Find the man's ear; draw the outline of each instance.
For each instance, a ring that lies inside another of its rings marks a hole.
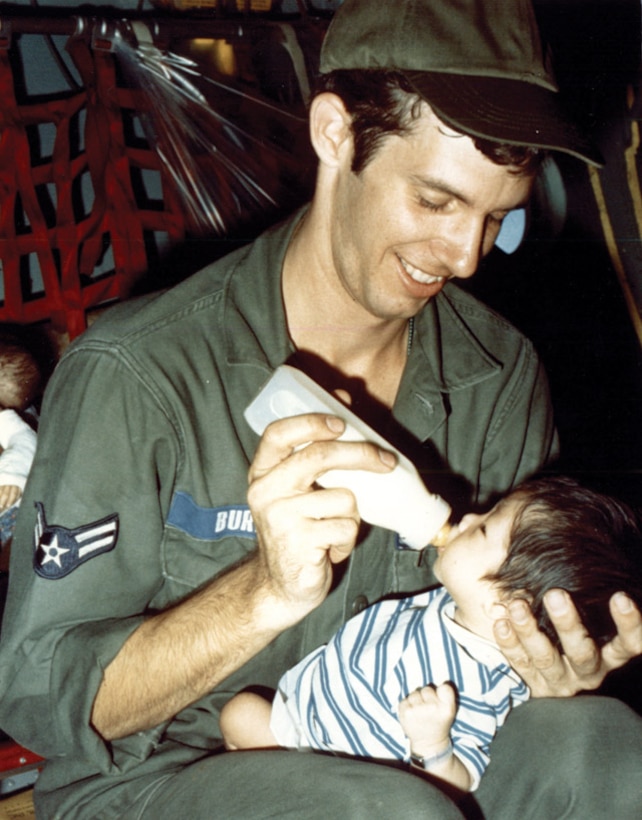
[[[331,167],[337,166],[346,156],[346,152],[352,152],[352,142],[351,117],[340,97],[333,93],[323,92],[313,99],[310,110],[310,136],[312,144],[320,162]]]

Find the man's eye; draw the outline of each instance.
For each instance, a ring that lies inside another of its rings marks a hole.
[[[444,210],[446,206],[444,203],[440,204],[435,203],[426,199],[422,197],[419,197],[419,203],[421,207],[434,212],[438,212]]]

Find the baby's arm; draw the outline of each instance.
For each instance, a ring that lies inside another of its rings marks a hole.
[[[0,413],[0,446],[2,450],[0,457],[0,511],[6,510],[18,501],[22,494],[33,459],[36,447],[36,434],[28,424],[13,410],[5,410]]]
[[[22,494],[22,489],[18,486],[8,484],[6,485],[0,485],[0,512],[3,512],[13,506],[20,498]]]
[[[437,777],[465,791],[471,790],[472,778],[465,766],[453,752],[450,732],[456,713],[456,692],[450,684],[445,683],[435,687],[429,684],[412,692],[399,704],[399,720],[404,731],[410,742],[411,756],[417,760],[410,760],[414,769],[427,775]]]

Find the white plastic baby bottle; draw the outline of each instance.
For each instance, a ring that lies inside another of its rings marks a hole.
[[[404,544],[411,548],[419,550],[430,544],[441,545],[447,537],[451,506],[439,496],[429,493],[412,462],[338,400],[301,371],[288,365],[282,365],[275,372],[256,398],[245,411],[246,420],[257,434],[261,435],[269,423],[278,419],[313,412],[327,413],[342,418],[347,426],[340,439],[347,441],[369,441],[395,454],[399,462],[391,472],[382,474],[361,470],[330,470],[317,479],[320,485],[326,487],[343,487],[353,491],[362,520],[397,532]]]

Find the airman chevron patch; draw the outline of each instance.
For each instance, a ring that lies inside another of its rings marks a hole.
[[[44,507],[40,502],[36,502],[37,516],[34,535],[34,568],[36,573],[46,579],[58,579],[66,576],[88,560],[112,550],[116,544],[118,534],[119,518],[117,513],[94,523],[71,530],[60,526],[49,526],[46,521]]]

